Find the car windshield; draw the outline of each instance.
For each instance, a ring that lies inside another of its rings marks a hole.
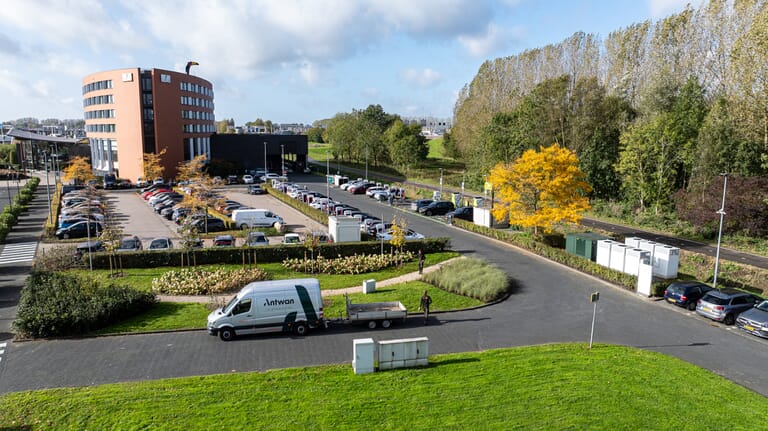
[[[755,307],[763,311],[768,311],[768,300],[765,300]]]
[[[137,246],[137,240],[133,239],[127,239],[122,241],[121,248],[136,248]]]
[[[685,289],[683,286],[675,284],[671,284],[667,289],[668,293],[681,294],[683,293]]]
[[[702,302],[706,302],[711,303],[717,305],[725,305],[728,303],[728,299],[720,298],[716,296],[712,295],[706,295],[703,299],[702,297]]]

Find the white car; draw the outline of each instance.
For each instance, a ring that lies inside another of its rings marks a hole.
[[[382,192],[388,190],[383,187],[375,186],[377,187],[371,187],[366,190],[366,195],[370,197],[373,197],[374,194],[378,192]]]
[[[244,184],[254,184],[254,178],[252,175],[248,174],[244,175],[243,174],[242,180]]]
[[[268,182],[272,180],[278,179],[281,177],[277,174],[275,173],[268,173],[260,177],[261,182],[265,183]]]
[[[300,234],[292,233],[286,233],[283,240],[282,244],[299,244],[301,243],[301,239],[299,235]]]
[[[409,229],[405,232],[405,240],[409,240],[424,239],[425,236]],[[392,232],[393,234],[392,228],[388,230],[381,233],[377,233],[376,236],[378,240],[385,240],[387,241],[392,239]]]

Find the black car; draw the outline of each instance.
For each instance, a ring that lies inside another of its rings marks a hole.
[[[411,210],[416,211],[418,212],[420,209],[425,207],[433,203],[435,201],[431,199],[419,199],[412,202],[411,203]]]
[[[235,245],[235,238],[231,235],[219,235],[214,238],[213,243],[213,247],[231,247]]]
[[[447,217],[461,219],[469,221],[473,221],[474,207],[460,207],[446,214]]]
[[[224,231],[226,230],[226,226],[223,220],[218,218],[213,217],[209,217],[196,220],[193,224],[193,227],[199,232],[213,232]]]
[[[64,228],[58,229],[55,234],[56,238],[60,239],[79,238],[89,237],[89,226],[90,228],[90,237],[98,237],[103,230],[103,226],[100,223],[91,221],[81,221]]]
[[[428,216],[437,215],[444,215],[451,211],[455,208],[453,203],[449,201],[436,201],[418,210],[419,212]]]
[[[236,175],[229,175],[227,178],[227,184],[233,185],[231,184],[238,184],[238,176]]]
[[[712,287],[703,283],[696,281],[686,281],[684,282],[676,282],[669,285],[664,293],[664,299],[669,302],[681,307],[684,307],[691,311],[695,311],[698,300],[702,298],[706,293],[712,290]]]
[[[135,236],[122,239],[119,248],[115,249],[119,252],[137,251],[142,250],[143,246],[141,241],[138,237]]]

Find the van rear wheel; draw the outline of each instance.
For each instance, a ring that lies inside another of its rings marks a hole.
[[[308,329],[306,324],[302,323],[297,323],[294,327],[294,331],[296,334],[301,336],[306,335]]]
[[[372,320],[373,321],[369,321],[367,325],[369,329],[375,329],[377,325],[377,322]]]
[[[391,325],[391,321],[389,320],[384,320],[380,322],[382,323],[381,324],[382,328],[386,329],[390,327]]]
[[[236,334],[233,328],[227,328],[229,327],[220,329],[219,334],[221,340],[224,341],[230,341],[234,339],[236,335]]]

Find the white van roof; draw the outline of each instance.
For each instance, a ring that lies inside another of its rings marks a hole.
[[[299,285],[309,288],[310,287],[317,287],[319,290],[319,280],[316,278],[305,278],[301,279],[291,279],[263,281],[249,283],[244,287],[241,290],[237,295],[240,298],[254,292],[266,292],[287,289]]]

